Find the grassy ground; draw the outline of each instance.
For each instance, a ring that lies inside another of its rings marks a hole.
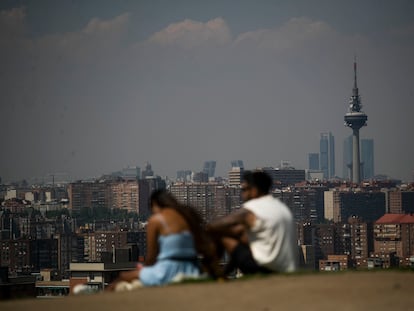
[[[212,311],[227,310],[258,310],[262,311],[281,310],[372,310],[379,311],[414,310],[414,273],[410,271],[352,271],[337,273],[299,273],[288,275],[254,276],[226,282],[188,282],[184,284],[155,288],[142,288],[130,292],[114,293],[103,293],[87,296],[75,296],[58,299],[19,300],[0,303],[0,311],[16,311],[23,310],[38,311],[56,310],[60,311],[73,310],[92,310],[96,308],[102,311],[143,310],[147,311],[156,310],[208,310]]]

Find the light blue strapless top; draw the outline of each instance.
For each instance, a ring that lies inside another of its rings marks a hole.
[[[159,253],[155,264],[151,266],[147,266],[141,269],[140,274],[140,279],[144,286],[157,286],[167,284],[173,281],[176,276],[180,274],[187,277],[198,277],[200,274],[200,270],[197,261],[197,253],[194,246],[194,242],[192,234],[187,231],[178,233],[160,236],[158,237],[159,248]]]
[[[181,260],[190,259],[195,259],[197,256],[194,245],[193,235],[188,231],[184,231],[182,232],[173,234],[165,235],[161,235],[158,240],[160,252],[156,260],[173,259]]]

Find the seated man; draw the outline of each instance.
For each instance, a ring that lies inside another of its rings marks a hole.
[[[237,268],[244,274],[279,272],[294,272],[297,267],[297,245],[295,223],[292,215],[288,207],[269,193],[272,186],[272,179],[266,173],[258,171],[252,172],[247,171],[243,176],[241,187],[243,203],[242,209],[209,224],[207,229],[216,241],[218,249],[224,249],[230,256],[230,260],[225,272],[228,273]]]

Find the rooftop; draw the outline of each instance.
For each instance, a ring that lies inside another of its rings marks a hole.
[[[391,214],[386,214],[384,215],[375,222],[377,224],[395,224],[410,223],[414,224],[414,216],[410,214],[393,214],[389,213]]]

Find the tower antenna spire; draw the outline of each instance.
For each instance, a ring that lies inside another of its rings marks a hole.
[[[354,83],[353,94],[354,96],[358,96],[358,92],[357,79],[357,58],[355,53],[354,56]]]
[[[363,126],[366,126],[367,116],[361,109],[362,107],[360,100],[360,97],[358,93],[357,80],[357,68],[356,55],[354,55],[354,82],[353,95],[351,95],[349,112],[345,114],[344,121],[345,121],[345,125],[351,128],[353,132],[353,149],[352,172],[352,182],[356,184],[360,184],[360,168],[359,131]]]

